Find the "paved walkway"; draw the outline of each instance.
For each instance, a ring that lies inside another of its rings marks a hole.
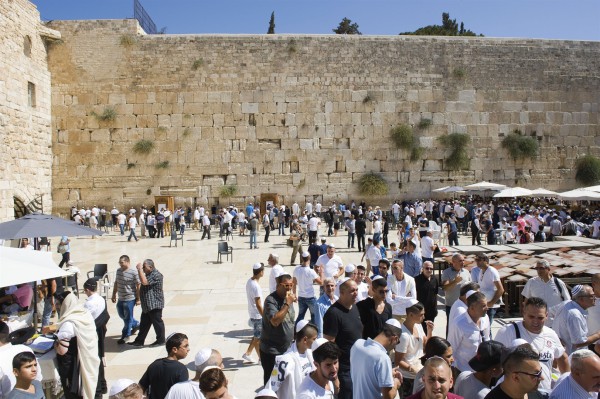
[[[252,399],[262,384],[262,368],[258,365],[243,364],[241,357],[248,345],[251,331],[247,323],[248,318],[245,288],[246,281],[251,277],[252,264],[258,261],[266,263],[269,252],[279,253],[281,264],[291,273],[294,267],[290,266],[291,248],[287,247],[283,236],[271,235],[269,244],[263,242],[263,231],[259,232],[258,243],[259,249],[249,249],[249,236],[241,237],[236,235],[228,242],[233,248],[233,262],[216,263],[217,255],[218,232],[209,240],[200,240],[201,233],[187,229],[183,246],[169,248],[169,238],[158,239],[140,238],[139,242],[129,242],[116,231],[95,239],[89,237],[71,238],[71,260],[81,271],[79,282],[80,288],[95,263],[107,263],[113,273],[118,267],[118,257],[123,254],[130,255],[132,266],[146,258],[153,259],[157,268],[164,276],[165,301],[166,305],[163,314],[167,335],[177,332],[185,333],[189,337],[191,350],[186,362],[192,370],[194,354],[202,347],[210,347],[219,350],[223,356],[231,393],[240,399]],[[134,348],[128,345],[118,345],[122,323],[113,304],[109,301],[108,305],[111,316],[106,339],[107,378],[109,385],[118,378],[128,378],[138,381],[148,365],[155,359],[166,355],[165,348]],[[329,237],[328,242],[334,243],[345,264],[350,263],[359,264],[362,254],[354,250],[347,249],[347,235],[341,231],[338,237]],[[435,334],[444,336],[446,316],[442,310],[436,320]],[[268,276],[270,272],[269,268],[260,282],[265,298],[268,294]],[[152,343],[155,337],[152,328],[145,343]],[[140,308],[136,306],[135,315],[139,320]],[[54,253],[55,261],[60,262],[60,254]],[[391,242],[397,242],[394,230]],[[460,238],[466,242],[470,237]]]

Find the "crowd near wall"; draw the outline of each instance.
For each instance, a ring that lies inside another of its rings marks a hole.
[[[50,74],[48,69],[46,47],[49,42],[59,38],[59,33],[51,30],[40,23],[39,11],[27,0],[5,0],[0,2],[0,142],[2,147],[0,151],[0,221],[10,220],[24,212],[35,210],[43,210],[49,213],[52,209],[51,188],[52,171],[51,112]]]
[[[72,204],[127,207],[134,204],[151,203],[154,195],[175,195],[177,203],[239,203],[264,193],[278,193],[286,203],[316,198],[326,204],[332,200],[361,199],[356,182],[364,173],[375,172],[388,182],[389,195],[375,200],[383,205],[396,198],[427,196],[431,189],[446,185],[471,183],[483,179],[510,185],[564,189],[575,187],[573,164],[582,154],[600,155],[599,119],[600,87],[600,42],[486,38],[275,35],[145,35],[135,20],[95,20],[91,21],[53,21],[47,26],[60,32],[63,40],[49,49],[48,62],[52,77],[52,140],[53,146],[52,193],[55,212],[65,212]],[[471,139],[466,151],[471,160],[468,170],[450,171],[445,161],[449,151],[435,138],[452,133],[468,133]],[[499,145],[503,137],[516,129],[537,139],[541,150],[533,159],[515,160]],[[413,162],[408,151],[396,148],[390,139],[390,129],[399,124],[412,124],[423,153]],[[235,187],[233,198],[223,198],[223,185]],[[431,124],[419,129],[422,120],[431,120]]]

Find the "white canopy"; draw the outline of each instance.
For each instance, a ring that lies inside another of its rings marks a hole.
[[[484,191],[488,190],[493,191],[500,191],[506,188],[506,186],[504,185],[484,181],[481,182],[465,186],[464,189],[468,191]]]
[[[559,198],[566,200],[600,200],[600,193],[581,188],[561,193],[558,194]]]
[[[537,197],[558,197],[559,194],[556,192],[548,190],[541,188],[537,188],[539,189],[531,190],[531,194],[528,196]]]
[[[514,187],[512,188],[507,188],[501,191],[493,196],[495,198],[507,198],[518,197],[527,196],[531,194],[531,190],[519,187]]]
[[[600,192],[600,185],[595,185],[597,186],[593,186],[584,188],[586,190],[597,192]]]
[[[445,192],[443,191],[451,186],[445,186],[440,188],[438,188],[430,191],[435,192]]]
[[[0,287],[4,287],[56,277],[65,276],[67,273],[60,268],[54,263],[51,253],[31,250],[13,248],[0,246]]]
[[[457,186],[449,186],[440,191],[444,193],[451,193],[464,192],[464,191],[463,187]]]

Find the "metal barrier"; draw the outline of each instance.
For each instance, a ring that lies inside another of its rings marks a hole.
[[[140,25],[144,30],[148,34],[157,34],[158,32],[155,23],[146,11],[138,0],[134,0],[134,16],[138,21]]]

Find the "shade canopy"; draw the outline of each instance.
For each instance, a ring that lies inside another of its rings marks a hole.
[[[558,194],[559,198],[566,200],[592,200],[597,201],[595,200],[600,200],[600,193],[592,191],[585,189],[577,189],[561,193]]]
[[[430,191],[435,192],[445,192],[443,191],[449,187],[451,186],[445,186],[440,188],[438,188]]]
[[[600,192],[600,185],[595,185],[597,186],[592,186],[584,188],[586,190],[597,192]]]
[[[559,193],[542,188],[537,188],[539,189],[531,190],[531,194],[528,196],[535,197],[558,197]]]
[[[105,234],[102,231],[79,225],[72,221],[55,216],[38,213],[32,213],[24,216],[16,220],[0,223],[0,239],[18,239],[32,237],[38,237],[73,236],[93,236]]]
[[[504,185],[484,181],[481,182],[465,186],[464,187],[465,190],[470,191],[500,191],[506,188],[506,186]]]
[[[24,249],[19,249],[0,246],[0,287],[4,287],[67,275],[67,273],[60,268],[54,263],[51,253]]]
[[[518,197],[527,196],[531,194],[531,190],[526,189],[521,187],[515,187],[511,188],[507,188],[501,191],[493,196],[495,198],[507,198]]]

